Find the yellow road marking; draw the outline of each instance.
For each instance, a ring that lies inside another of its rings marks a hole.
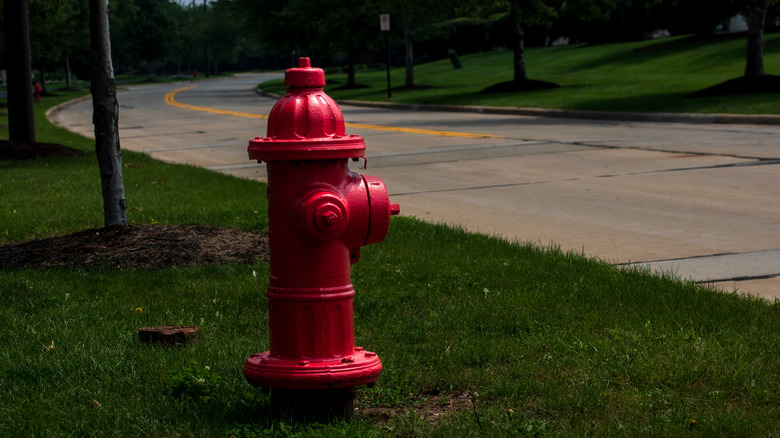
[[[497,135],[469,133],[411,128],[397,127],[368,124],[354,123],[345,123],[345,127],[374,130],[379,130],[409,133],[427,135],[457,137],[466,138],[490,138],[501,137]],[[175,96],[180,92],[197,87],[197,84],[172,91],[166,94],[164,99],[166,103],[178,107],[198,111],[202,111],[217,114],[228,115],[251,118],[262,119],[268,119],[267,115],[256,114],[232,111],[206,107],[195,106],[181,103],[175,100]]]
[[[243,117],[262,119],[267,119],[269,116],[258,114],[246,113],[233,111],[223,110],[212,108],[196,106],[181,103],[175,100],[175,95],[182,91],[188,90],[197,87],[197,85],[193,85],[175,90],[170,92],[165,95],[165,102],[171,105],[192,110],[201,111],[217,114],[228,115]]]
[[[346,126],[355,128],[390,131],[427,135],[442,136],[469,138],[490,138],[501,137],[497,135],[486,134],[468,133],[449,131],[430,130],[424,129],[397,127],[354,123],[345,123]]]

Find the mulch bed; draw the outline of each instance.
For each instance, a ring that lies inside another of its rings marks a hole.
[[[20,142],[4,140],[0,140],[0,160],[24,160],[42,157],[65,156],[72,156],[83,155],[83,152],[76,149],[61,145],[56,143],[28,142]]]
[[[258,259],[267,260],[269,255],[267,235],[250,233],[233,229],[193,225],[168,226],[160,225],[120,226],[87,230],[67,235],[0,246],[0,269],[48,268],[65,266],[80,268],[112,268],[124,270],[156,269],[230,263],[252,264]],[[54,143],[29,143],[0,140],[0,159],[21,160],[42,157],[82,155],[81,151]]]
[[[186,267],[212,264],[235,263],[250,264],[259,259],[268,260],[268,235],[250,233],[233,229],[192,225],[171,226],[157,225],[115,227],[87,230],[67,235],[0,246],[0,269],[48,268],[62,266],[81,268],[113,268],[123,270],[156,269],[172,267]]]

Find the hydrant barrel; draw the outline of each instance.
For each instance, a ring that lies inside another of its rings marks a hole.
[[[349,170],[347,161],[365,156],[365,142],[360,136],[346,134],[343,116],[337,104],[322,91],[326,77],[321,69],[311,68],[309,58],[300,58],[299,67],[287,71],[284,79],[289,91],[276,104],[269,115],[267,136],[249,141],[249,158],[267,163],[270,258],[270,275],[268,291],[270,350],[248,357],[243,371],[250,383],[259,387],[283,390],[328,390],[374,383],[383,367],[377,354],[355,346],[353,304],[355,292],[351,283],[350,266],[358,261],[361,246],[383,241],[389,229],[390,215],[398,213],[398,206],[390,203],[387,189],[382,179],[358,174]]]

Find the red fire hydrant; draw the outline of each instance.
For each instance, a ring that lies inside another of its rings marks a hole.
[[[35,82],[34,85],[34,99],[36,100],[40,100],[41,98],[42,87],[41,86],[38,82]]]
[[[375,382],[383,367],[377,355],[354,345],[353,300],[355,293],[350,278],[350,266],[358,260],[361,246],[382,241],[387,234],[391,215],[399,213],[399,206],[390,203],[387,189],[382,179],[350,172],[347,161],[365,157],[365,142],[359,135],[346,135],[343,116],[337,104],[324,93],[325,77],[322,69],[311,68],[309,58],[299,58],[299,67],[286,70],[285,81],[289,91],[276,104],[269,115],[267,137],[249,141],[249,158],[267,163],[270,255],[270,278],[268,292],[270,351],[250,356],[244,365],[244,374],[252,385],[271,390],[272,404],[315,411],[324,410],[336,416],[350,417],[354,387]]]

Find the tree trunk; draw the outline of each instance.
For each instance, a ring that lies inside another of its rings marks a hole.
[[[350,50],[348,54],[347,75],[347,85],[346,83],[347,88],[356,87],[356,81],[355,74],[356,76],[355,57],[354,52]]]
[[[70,90],[72,85],[71,80],[71,72],[70,59],[69,55],[66,55],[65,62],[66,87],[66,89]]]
[[[404,30],[405,58],[405,88],[414,88],[414,41],[419,15],[417,12],[410,18],[405,10],[402,14],[402,18]]]
[[[3,7],[5,34],[5,41],[7,80],[9,139],[13,141],[24,142],[35,142],[35,132],[33,94],[33,88],[31,80],[31,58],[29,34],[27,4],[26,0],[5,0]]]
[[[764,25],[770,0],[747,0],[747,23],[748,27],[747,34],[746,65],[745,72],[745,76],[760,76],[765,75],[763,59],[763,43]]]
[[[524,32],[522,26],[522,19],[520,7],[520,0],[512,0],[510,3],[510,19],[512,26],[512,35],[513,37],[512,44],[514,51],[514,82],[519,83],[527,80],[527,75],[525,66],[524,51]]]
[[[45,70],[45,66],[42,66],[40,70],[40,78],[41,94],[43,95],[47,95],[48,93],[46,86],[46,82],[45,77],[46,73]]]
[[[104,211],[105,227],[116,225],[127,225],[126,203],[122,175],[122,163],[118,127],[118,106],[114,73],[112,64],[109,34],[109,17],[107,0],[90,0],[90,67],[91,91],[93,102],[93,123],[95,127],[96,150],[100,172]]]

